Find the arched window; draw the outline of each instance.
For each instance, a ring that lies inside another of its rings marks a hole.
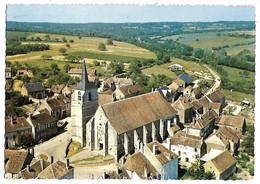
[[[81,92],[79,90],[78,95],[78,100],[81,101]]]

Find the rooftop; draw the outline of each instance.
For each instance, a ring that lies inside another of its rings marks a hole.
[[[239,128],[243,128],[245,122],[245,118],[240,116],[239,116],[224,115],[220,118],[220,122],[219,120],[218,124],[223,125],[235,127]]]
[[[45,89],[42,84],[43,83],[38,82],[36,83],[28,83],[24,84],[24,85],[26,89],[29,93],[32,92],[40,91],[44,91]]]

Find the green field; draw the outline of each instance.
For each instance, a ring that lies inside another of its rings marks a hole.
[[[243,77],[239,75],[239,72],[243,72],[244,70],[231,67],[225,66],[221,66],[224,70],[228,72],[228,78],[230,81],[245,80],[247,82],[251,83],[253,82],[254,84],[255,76],[255,72],[249,72],[249,76],[247,77]]]
[[[177,39],[182,43],[189,45],[195,48],[210,49],[213,47],[217,47],[227,45],[230,47],[224,50],[226,50],[228,54],[236,54],[245,49],[247,49],[253,52],[254,52],[254,44],[240,46],[236,46],[234,47],[235,44],[247,44],[251,42],[255,41],[255,38],[248,38],[250,39],[226,36],[227,34],[232,33],[240,33],[240,34],[244,33],[248,34],[255,35],[255,31],[232,31],[228,32],[221,32],[220,36],[216,35],[219,33],[215,32],[211,32],[195,33],[176,35],[170,36],[162,38],[162,40],[169,39],[177,40]]]
[[[147,68],[141,71],[145,74],[152,75],[152,74],[156,75],[160,74],[164,74],[171,78],[177,77],[176,76],[176,74],[168,69],[169,66],[176,63],[181,65],[184,66],[184,70],[186,70],[194,72],[199,72],[203,73],[206,72],[205,68],[193,62],[185,61],[184,60],[175,58],[174,60],[173,58],[171,63],[169,63],[161,65],[156,65],[150,68]]]
[[[53,63],[57,63],[59,67],[63,67],[67,63],[64,58],[59,51],[60,48],[66,48],[67,43],[61,42],[63,36],[65,37],[70,45],[70,48],[67,48],[67,53],[75,54],[79,54],[83,55],[85,59],[89,62],[93,61],[93,59],[97,59],[109,61],[113,61],[115,60],[124,62],[129,61],[141,59],[147,59],[156,58],[155,54],[145,49],[136,46],[131,44],[115,41],[114,40],[114,45],[106,45],[107,50],[105,51],[98,51],[98,45],[101,41],[106,44],[107,39],[103,38],[89,37],[84,37],[80,39],[76,36],[59,35],[53,34],[49,34],[51,39],[53,40],[58,37],[59,41],[57,42],[46,42],[48,41],[36,42],[39,43],[49,44],[51,49],[44,51],[31,52],[27,54],[23,54],[11,56],[7,56],[7,61],[13,62],[17,61],[19,62],[41,67],[45,66],[49,66]],[[16,32],[8,31],[7,34],[9,36],[27,36],[27,39],[39,37],[43,39],[46,34],[42,33],[30,33]],[[41,55],[48,55],[52,56],[53,60],[49,61],[43,60]],[[30,41],[26,41],[22,44],[35,43]],[[74,40],[74,43],[69,43],[70,39]]]

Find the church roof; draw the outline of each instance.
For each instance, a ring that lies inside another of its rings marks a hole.
[[[102,107],[107,118],[118,134],[126,132],[148,124],[155,121],[177,114],[177,111],[169,105],[165,99],[161,95],[158,91],[153,92],[118,101],[103,105]]]

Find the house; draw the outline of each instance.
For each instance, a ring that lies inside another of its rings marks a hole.
[[[38,174],[40,173],[50,165],[50,162],[46,161],[47,160],[33,158],[30,164],[27,165],[23,170],[19,172],[18,177],[22,179],[33,179],[37,178]]]
[[[33,115],[33,117],[30,113],[26,121],[32,126],[32,131],[33,137],[37,140],[48,138],[54,136],[58,132],[57,125],[57,119],[46,113],[38,113],[40,114]]]
[[[113,90],[113,92],[116,88],[124,86],[134,85],[134,81],[130,78],[126,77],[119,77],[115,76],[110,78],[109,78],[103,81],[103,85],[105,88],[109,88]]]
[[[142,144],[146,144],[155,140],[162,141],[168,136],[167,131],[168,124],[176,117],[177,111],[174,110],[161,95],[158,91],[129,98],[99,106],[93,118],[86,124],[86,144],[90,150],[102,150],[103,155],[109,154],[114,155],[115,159],[117,160],[125,155],[132,154],[140,149]]]
[[[224,180],[226,179],[234,173],[236,172],[236,162],[234,158],[228,150],[225,151],[214,158],[208,161],[203,165],[205,170],[205,172],[213,172],[217,180]]]
[[[171,91],[172,90],[167,87],[165,85],[164,87],[160,87],[155,89],[155,91],[159,91],[160,94],[164,97],[166,101],[171,103],[175,100],[173,99],[174,97],[174,93]]]
[[[31,125],[27,122],[25,117],[19,117],[15,116],[13,117],[6,117],[5,122],[5,148],[11,148],[16,146],[17,144],[17,138],[19,135],[26,134],[30,134],[32,133],[32,129]]]
[[[52,85],[50,90],[55,94],[62,94],[62,91],[65,86],[66,85],[60,84],[61,85],[57,84],[53,84],[55,85]]]
[[[43,170],[43,171],[38,174],[37,179],[74,179],[74,168],[70,166],[69,161],[70,160],[66,159],[66,163],[59,161],[59,160],[53,163],[51,162],[52,163]]]
[[[210,152],[211,149],[223,151],[228,150],[230,149],[228,140],[222,135],[220,134],[215,134],[217,133],[210,135],[205,141],[205,142],[207,149],[207,153]]]
[[[204,115],[199,118],[194,118],[192,123],[185,129],[186,133],[190,135],[205,139],[207,137],[213,132],[215,125],[215,118],[219,117],[218,116],[217,113],[213,110],[207,111]]]
[[[221,115],[223,108],[222,110],[222,106],[221,103],[217,102],[210,102],[208,106],[208,110],[213,110],[219,115]]]
[[[211,93],[206,96],[209,100],[211,102],[217,102],[221,103],[222,108],[224,108],[226,104],[226,99],[225,95],[223,91],[219,89],[217,89],[217,90],[212,93]]]
[[[187,98],[191,97],[193,91],[193,87],[190,85],[188,85],[183,91],[183,96],[185,97],[189,97]]]
[[[17,75],[26,75],[31,78],[33,77],[33,72],[30,70],[26,69],[24,70],[19,70],[17,71]]]
[[[98,77],[96,75],[96,70],[94,69],[87,69],[86,73],[87,71],[88,80],[91,82],[95,83],[97,86],[98,81]],[[76,77],[80,79],[82,79],[82,69],[71,69],[68,71],[68,75],[74,78],[76,78]]]
[[[168,145],[168,149],[157,141],[153,141],[153,142],[147,144],[144,148],[144,154],[146,157],[151,163],[155,168],[156,170],[160,175],[160,179],[164,180],[171,179],[177,179],[178,177],[178,156],[173,152],[169,150],[170,148],[170,143]],[[170,142],[170,137],[169,139],[168,137],[168,142]]]
[[[191,91],[191,97],[195,99],[198,99],[202,97],[202,91],[200,87],[196,87],[192,89],[194,90]]]
[[[104,91],[98,93],[98,101],[99,105],[104,105],[108,103],[112,103],[110,102],[116,101],[115,93],[114,95],[113,92],[111,89],[108,89]]]
[[[65,117],[70,115],[71,111],[71,101],[69,97],[65,96],[60,94],[60,95],[55,96],[54,98],[48,99],[48,97],[44,100],[46,101],[41,102],[37,110],[41,112],[48,112],[48,114],[58,119]]]
[[[183,66],[179,64],[176,63],[176,64],[171,65],[168,67],[169,69],[174,71],[177,70],[183,70]]]
[[[209,107],[210,100],[205,96],[201,97],[203,98],[198,99],[199,103],[201,104],[203,108],[203,112],[207,112],[209,110],[208,106]]]
[[[170,137],[171,151],[178,155],[180,157],[181,165],[186,164],[188,164],[197,161],[197,159],[202,157],[206,152],[206,146],[202,139],[192,136],[189,135],[182,131],[179,131],[174,135]]]
[[[8,79],[12,78],[12,71],[11,67],[7,67],[5,70],[5,78]]]
[[[34,98],[40,99],[45,98],[46,94],[45,92],[45,88],[43,87],[42,83],[38,82],[36,83],[28,83],[24,84],[21,90],[21,94],[24,96],[28,96]]]
[[[188,100],[184,97],[180,97],[180,98],[171,104],[171,105],[174,109],[178,111],[179,120],[180,122],[185,124],[186,123],[190,123],[192,121],[193,115],[193,107],[189,100]]]
[[[70,96],[74,91],[74,87],[75,89],[76,85],[66,85],[62,90],[62,94],[65,95]]]
[[[196,118],[200,117],[203,113],[204,112],[203,109],[203,105],[199,102],[201,101],[195,100],[194,99],[191,103],[193,107],[193,109],[195,113],[193,114],[196,114]]]
[[[119,87],[113,92],[114,97],[118,100],[125,99],[131,97],[136,96],[140,94],[143,88],[142,87],[140,84],[134,84],[136,85],[132,85]]]
[[[183,87],[186,87],[192,83],[192,79],[188,74],[184,72],[185,73],[183,73],[177,77],[185,82],[185,86]]]
[[[231,129],[236,132],[240,135],[244,135],[246,131],[246,119],[244,117],[238,116],[225,115],[221,116],[221,117],[219,121],[217,121],[216,125],[220,127],[226,127]]]
[[[32,160],[34,156],[35,155],[31,154],[28,150],[13,150],[5,149],[4,154],[4,172],[5,170],[4,178],[7,179],[11,179],[18,178],[19,174],[19,172],[23,170]]]
[[[137,152],[132,155],[129,156],[126,161],[123,167],[126,171],[130,179],[154,179],[159,178],[159,175],[156,169],[155,168],[147,158],[141,152]]]

